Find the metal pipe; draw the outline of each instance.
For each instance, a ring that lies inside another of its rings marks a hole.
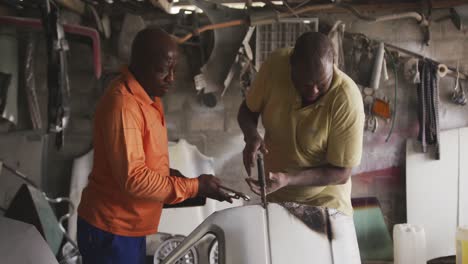
[[[384,59],[384,43],[380,41],[379,45],[375,59],[370,82],[369,87],[375,89],[375,90],[379,88],[383,63]]]
[[[16,176],[20,178],[26,182],[28,184],[32,186],[37,189],[39,189],[38,185],[26,176],[26,175],[10,166],[1,161],[0,160],[0,165],[1,165],[6,169],[12,173]]]
[[[423,19],[424,19],[422,15],[416,12],[404,12],[406,13],[395,14],[385,15],[377,17],[375,17],[375,22],[380,22],[394,20],[404,19],[408,18],[412,18],[419,22],[423,21]]]
[[[267,196],[266,189],[266,184],[267,184],[265,175],[264,166],[263,155],[260,153],[258,153],[257,158],[258,179],[258,180],[260,187],[260,193],[262,205],[266,210],[267,205],[266,194]]]
[[[99,33],[95,29],[88,27],[68,24],[64,24],[63,27],[65,32],[78,35],[86,36],[92,40],[94,69],[96,78],[100,78],[102,72],[101,63],[101,53]],[[38,30],[42,30],[43,26],[41,20],[29,18],[8,16],[0,16],[0,24],[13,25],[23,27],[29,27]]]

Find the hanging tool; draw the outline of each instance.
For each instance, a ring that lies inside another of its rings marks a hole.
[[[229,192],[228,194],[231,198],[236,199],[241,199],[241,198],[245,201],[250,201],[250,197],[247,195],[243,193],[221,185],[220,188],[225,190]]]
[[[372,110],[374,103],[375,100],[374,95],[375,90],[369,87],[363,89],[363,100],[366,111],[365,128],[365,130],[370,131],[373,133],[375,133],[378,127],[378,121]]]
[[[64,131],[68,124],[70,116],[70,88],[68,75],[67,52],[69,48],[68,42],[65,38],[65,34],[63,26],[60,21],[60,16],[59,11],[53,2],[46,0],[41,9],[43,23],[46,39],[48,59],[48,72],[47,76],[48,92],[48,120],[49,124],[48,131],[52,133],[56,133],[56,140],[55,144],[58,149],[62,148],[64,144]]]
[[[451,100],[454,103],[460,105],[466,105],[467,101],[467,99],[465,95],[465,92],[459,80],[460,75],[459,72],[459,62],[457,62],[457,76],[455,85]]]
[[[435,145],[435,159],[440,160],[440,140],[439,105],[439,100],[438,73],[437,75],[438,68],[438,64],[428,60],[423,60],[420,65],[421,81],[417,88],[419,107],[419,117],[420,129],[418,139],[421,141],[423,152],[427,152],[427,145]]]
[[[257,162],[258,176],[258,180],[260,187],[260,193],[262,206],[266,209],[267,208],[266,189],[266,181],[264,167],[263,155],[260,152],[257,156]]]

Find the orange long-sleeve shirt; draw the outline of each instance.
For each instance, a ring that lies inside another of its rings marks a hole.
[[[114,234],[126,236],[141,236],[157,232],[157,228],[164,203],[177,203],[197,195],[198,189],[198,179],[187,179],[169,175],[168,141],[162,104],[159,97],[152,100],[128,70],[124,69],[121,75],[110,84],[107,90],[98,103],[95,115],[94,126],[94,161],[88,184],[83,191],[78,211],[79,216],[91,224],[101,229]]]

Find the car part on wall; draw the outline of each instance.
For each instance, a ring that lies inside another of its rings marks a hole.
[[[385,97],[384,99],[379,98],[375,98],[374,101],[372,108],[372,113],[375,115],[384,119],[390,119],[391,117],[391,112],[390,105],[388,101]]]
[[[459,79],[459,70],[458,72],[459,66],[459,62],[457,62],[457,74],[456,81],[452,95],[451,100],[452,102],[458,105],[466,105],[467,101],[467,100],[464,89]],[[438,71],[439,73],[441,68],[439,64]]]
[[[404,64],[404,76],[406,80],[414,84],[419,83],[420,81],[420,76],[419,69],[418,65],[419,63],[417,58],[409,58]],[[444,70],[445,74],[448,70],[449,69]],[[446,75],[442,76],[441,76],[439,72],[439,77],[443,77]],[[439,67],[443,64],[440,64],[439,66]]]
[[[451,8],[451,17],[453,22],[457,28],[459,30],[463,30],[467,27],[468,23],[468,5],[461,5],[459,6],[458,6]]]
[[[29,111],[33,127],[33,129],[37,130],[42,129],[43,126],[38,97],[37,95],[35,77],[34,70],[36,51],[36,45],[37,43],[35,35],[33,33],[29,32],[27,36],[27,41],[25,53],[24,74],[24,81],[25,87],[28,103]]]
[[[7,103],[7,96],[9,88],[11,81],[11,74],[0,72],[0,113],[4,113],[5,108]]]
[[[345,24],[341,21],[339,20],[335,22],[335,24],[331,27],[333,28],[329,31],[328,36],[330,39],[333,45],[334,53],[335,53],[334,60],[335,66],[336,64],[339,69],[344,70],[345,68],[344,54],[343,45],[343,41],[345,29]]]
[[[69,49],[69,46],[65,36],[64,30],[60,20],[60,14],[58,9],[50,0],[45,0],[45,4],[41,8],[42,14],[42,18],[46,40],[47,52],[48,57],[47,66],[48,105],[48,132],[56,134],[56,139],[55,144],[58,149],[62,148],[64,144],[65,129],[67,128],[70,116],[70,87],[68,73],[67,53]]]
[[[146,27],[146,25],[142,17],[134,14],[127,13],[124,17],[119,35],[118,42],[118,54],[121,59],[125,61],[129,62],[132,42],[135,37],[137,33]]]
[[[2,87],[1,86],[3,96],[1,97],[3,108],[0,113],[0,117],[8,121],[13,125],[17,125],[18,119],[18,71],[19,67],[18,60],[18,44],[16,30],[6,27],[2,27],[0,31],[0,70],[3,74]]]
[[[56,146],[60,149],[63,145],[63,132],[67,125],[70,111],[69,100],[70,91],[68,78],[66,53],[68,49],[68,44],[65,38],[65,32],[88,37],[92,39],[94,69],[96,78],[100,78],[101,74],[100,42],[99,35],[96,30],[86,27],[75,25],[62,25],[59,20],[59,12],[56,6],[47,1],[42,7],[43,13],[43,21],[36,19],[18,17],[0,16],[0,24],[11,25],[36,29],[44,28],[47,42],[48,56],[48,88],[49,92],[48,119],[48,132],[57,133],[56,142]]]
[[[65,33],[70,34],[82,36],[89,39],[92,43],[93,55],[94,73],[96,78],[99,79],[102,73],[101,56],[101,49],[99,33],[95,29],[88,27],[78,25],[68,24],[64,24],[63,27]],[[13,25],[13,26],[29,28],[36,30],[40,30],[44,28],[43,27],[41,20],[32,18],[17,17],[9,16],[0,16],[0,25]]]
[[[200,70],[206,85],[203,89],[203,93],[212,93],[220,91],[224,85],[224,81],[228,73],[230,67],[234,61],[240,46],[248,28],[246,24],[241,26],[214,29],[214,45],[208,60],[202,67]],[[242,20],[246,20],[246,15],[245,11],[232,9],[216,4],[200,0],[190,0],[191,3],[201,9],[208,17],[212,24],[217,24],[237,19]]]
[[[250,27],[246,34],[238,51],[237,55],[233,64],[232,64],[228,74],[224,82],[224,89],[220,96],[224,96],[232,81],[236,73],[238,73],[242,91],[243,97],[246,94],[253,80],[256,73],[256,70],[253,64],[253,55],[252,50],[249,43],[252,35],[256,27]]]

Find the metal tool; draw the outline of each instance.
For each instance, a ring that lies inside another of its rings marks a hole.
[[[232,189],[221,185],[220,188],[225,190],[229,192],[230,197],[236,199],[241,199],[241,198],[246,201],[250,201],[251,198],[247,195],[243,193]]]
[[[264,169],[263,155],[260,152],[257,156],[257,162],[258,176],[258,180],[260,187],[260,191],[261,201],[264,208],[268,207],[267,206],[266,191],[266,181]]]
[[[453,103],[460,105],[466,105],[467,101],[467,100],[464,89],[461,84],[460,80],[459,79],[459,64],[457,61],[457,76],[453,94],[451,99]]]

